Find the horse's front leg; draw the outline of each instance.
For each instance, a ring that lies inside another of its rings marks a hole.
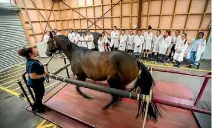
[[[77,92],[85,98],[88,99],[93,99],[95,97],[87,95],[83,93],[80,89],[80,88],[81,87],[76,85],[76,88]],[[78,77],[78,75],[76,79],[81,81],[85,81],[86,79],[87,78]],[[80,80],[80,78],[81,78],[81,79]]]

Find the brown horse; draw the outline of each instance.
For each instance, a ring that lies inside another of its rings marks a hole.
[[[75,44],[70,42],[67,36],[60,35],[54,37],[50,31],[50,38],[48,42],[47,55],[49,56],[57,50],[63,51],[70,61],[73,74],[77,76],[77,80],[85,81],[87,77],[88,78],[97,81],[102,81],[106,80],[111,88],[125,90],[125,86],[131,82],[136,79],[134,86],[131,90],[132,91],[137,88],[141,89],[140,93],[143,94],[149,95],[150,89],[154,85],[154,81],[151,75],[146,66],[127,53],[121,51],[105,52],[94,51],[79,47]],[[151,103],[149,106],[148,116],[150,119],[157,120],[158,115],[160,115],[159,109],[155,103]],[[108,109],[112,105],[116,104],[120,101],[121,97],[116,95],[112,95],[112,100],[102,109],[104,110]],[[145,110],[145,101],[142,105],[140,100],[138,104],[137,118],[141,113],[144,114]],[[81,91],[79,86],[76,86],[77,91],[84,97],[89,99],[90,97],[82,92]],[[139,75],[139,70],[142,70],[140,74]]]

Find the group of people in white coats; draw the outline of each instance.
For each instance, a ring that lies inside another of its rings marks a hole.
[[[132,52],[138,60],[143,52],[143,59],[148,59],[150,51],[152,52],[151,59],[155,61],[164,63],[168,60],[175,62],[174,66],[180,67],[185,55],[186,50],[188,50],[187,58],[191,63],[190,67],[199,68],[200,63],[197,63],[200,61],[201,57],[205,50],[206,45],[206,41],[204,38],[204,32],[199,32],[196,37],[189,43],[187,39],[187,34],[185,33],[180,34],[180,30],[176,30],[174,36],[171,36],[169,30],[165,30],[164,35],[161,34],[161,30],[157,30],[155,35],[151,32],[152,28],[151,26],[148,26],[148,29],[142,34],[141,30],[138,30],[137,34],[133,34],[133,30],[129,30],[129,32],[127,35],[125,30],[121,30],[121,34],[120,35],[115,25],[111,33],[110,37],[106,36],[105,32],[103,32],[99,35],[98,44],[98,49],[100,52],[107,51],[116,50],[125,51],[132,55]],[[83,32],[81,36],[76,29],[74,32],[71,28],[68,36],[69,40],[74,43],[81,47],[82,47],[94,50],[95,48],[94,39],[93,35],[88,31],[86,36]],[[43,41],[48,41],[49,37],[48,30],[44,37]],[[54,35],[61,35],[57,30],[58,29],[54,29]],[[170,51],[167,57],[166,55],[170,49]]]
[[[189,67],[199,68],[200,64],[199,62],[201,57],[205,50],[206,45],[206,41],[204,38],[204,34],[205,33],[201,32],[198,33],[196,38],[195,38],[190,42],[188,42],[187,37],[187,33],[182,33],[181,35],[179,30],[176,30],[175,32],[175,36],[170,37],[170,31],[168,30],[166,30],[163,37],[160,35],[161,31],[157,29],[156,36],[153,37],[153,44],[152,57],[157,61],[165,62],[166,60],[166,53],[168,53],[168,50],[171,49],[171,50],[168,56],[168,60],[173,60],[171,61],[175,62],[174,66],[179,67],[180,67],[184,59],[184,56],[187,49],[188,51],[187,56],[186,58],[191,61],[191,63]],[[161,60],[159,60],[159,56],[161,56]]]
[[[68,38],[72,43],[74,43],[80,47],[88,48],[89,49],[93,49],[91,50],[95,49],[94,38],[92,34],[88,31],[86,36],[85,33],[81,33],[83,34],[81,36],[76,29],[74,32],[71,28],[69,31]]]
[[[147,32],[143,35],[141,31],[142,30],[138,30],[138,33],[136,34],[133,33],[133,30],[129,30],[129,34],[126,34],[126,31],[124,30],[121,31],[121,35],[117,30],[117,28],[115,25],[114,28],[112,32],[111,33],[111,37],[110,48],[116,50],[125,51],[132,55],[133,51],[136,58],[139,59],[143,49],[145,49],[145,51],[149,51],[150,48],[148,48],[152,46],[150,45],[149,47],[149,40],[147,39],[151,38],[151,34],[150,34]],[[151,29],[151,26],[148,28]]]

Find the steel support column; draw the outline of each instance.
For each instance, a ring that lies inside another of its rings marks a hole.
[[[141,22],[142,8],[143,0],[139,0],[138,3],[139,4],[138,11],[137,25],[137,31],[141,29]]]

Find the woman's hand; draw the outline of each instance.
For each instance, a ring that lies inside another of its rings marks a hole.
[[[48,75],[49,72],[47,71],[45,71],[44,75]]]

